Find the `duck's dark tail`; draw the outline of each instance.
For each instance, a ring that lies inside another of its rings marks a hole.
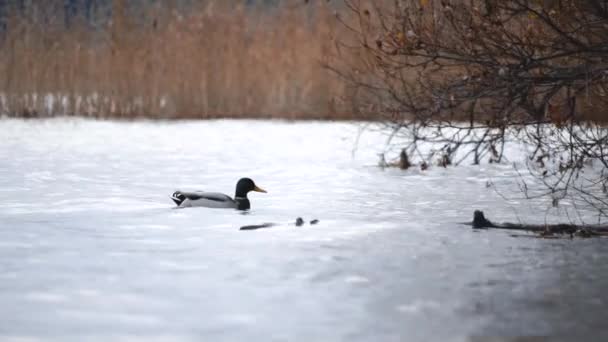
[[[178,206],[180,206],[182,202],[186,199],[186,196],[181,193],[180,191],[175,191],[171,197],[171,198],[175,203]]]

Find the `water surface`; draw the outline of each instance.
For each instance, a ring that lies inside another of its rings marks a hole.
[[[351,123],[299,123],[248,121],[168,122],[117,122],[64,119],[28,121],[1,119],[0,125],[0,340],[131,340],[239,341],[248,340],[298,341],[466,341],[477,336],[546,336],[566,340],[579,336],[608,337],[605,321],[608,281],[608,246],[601,239],[549,240],[514,238],[504,231],[474,231],[459,222],[470,221],[474,209],[483,209],[491,219],[539,222],[564,220],[543,201],[504,200],[487,182],[506,190],[513,189],[515,173],[511,165],[472,166],[424,171],[381,170],[375,166],[386,138],[376,133],[363,134],[353,155],[359,125]],[[236,211],[198,208],[174,209],[169,196],[175,189],[219,191],[232,194],[237,179],[244,176],[252,177],[269,194],[251,194],[252,210],[245,215]],[[278,228],[241,232],[240,225],[279,222]],[[321,220],[319,225],[297,228],[291,224],[298,217]]]

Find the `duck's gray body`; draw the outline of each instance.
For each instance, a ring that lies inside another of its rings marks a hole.
[[[238,202],[227,195],[222,193],[208,192],[197,191],[195,192],[187,192],[177,191],[173,194],[172,198],[179,207],[197,207],[220,208],[229,208],[238,209]]]

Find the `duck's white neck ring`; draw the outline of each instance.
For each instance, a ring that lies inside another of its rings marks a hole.
[[[245,200],[248,198],[246,197],[235,197],[235,200]]]

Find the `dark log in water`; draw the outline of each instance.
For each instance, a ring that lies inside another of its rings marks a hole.
[[[264,223],[262,224],[252,225],[248,225],[240,227],[240,230],[254,230],[266,228],[268,228],[278,225],[274,223]]]
[[[254,230],[278,226],[281,224],[275,223],[261,223],[263,224],[249,225],[248,225],[240,227],[240,230]],[[300,217],[298,217],[293,224],[297,227],[301,227],[306,224],[305,223],[304,219]],[[319,221],[318,219],[314,219],[308,223],[310,223],[310,225],[315,225],[320,222]],[[289,225],[293,225],[291,224],[286,224]]]
[[[504,222],[506,223],[494,223],[486,218],[483,212],[479,210],[476,210],[471,224],[474,229],[485,229],[492,228],[513,230],[528,231],[539,233],[543,235],[558,234],[566,234],[582,236],[586,237],[593,236],[608,235],[608,225],[586,225],[564,224],[546,224],[542,225],[538,224],[523,224]]]

